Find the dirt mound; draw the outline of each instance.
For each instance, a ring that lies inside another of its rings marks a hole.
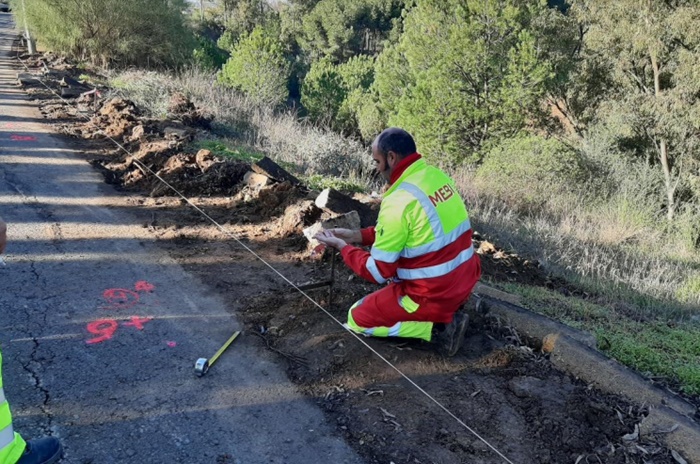
[[[194,154],[182,152],[183,147],[182,143],[168,140],[160,140],[151,142],[143,143],[133,155],[127,155],[121,150],[119,159],[100,163],[109,182],[133,190],[141,191],[152,197],[176,195],[160,178],[183,194],[190,196],[231,195],[237,191],[238,185],[249,168],[247,164],[238,161],[209,159]]]
[[[96,116],[92,118],[91,122],[94,126],[99,127],[104,135],[114,138],[120,138],[128,132],[131,132],[138,120],[139,110],[133,102],[119,98],[115,98],[110,100],[101,108]]]
[[[230,195],[237,189],[246,172],[248,172],[249,166],[245,163],[227,160],[212,165],[211,168],[207,169],[201,179],[199,190],[200,194],[211,195],[217,194]]]
[[[261,186],[254,186],[244,185],[232,199],[236,206],[235,214],[245,223],[258,223],[271,220],[275,220],[284,215],[287,208],[298,203],[301,199],[305,198],[307,194],[300,188],[292,185],[288,182],[284,182]]]
[[[204,172],[197,163],[196,155],[180,153],[170,157],[159,171],[157,175],[186,196],[195,195],[199,196],[218,195],[228,195],[232,193],[249,168],[246,164],[233,161],[224,161],[210,165]],[[171,190],[156,178],[153,182],[153,188],[149,195],[153,197],[174,194]]]
[[[64,132],[72,136],[89,139],[94,139],[106,137],[111,137],[121,142],[125,135],[130,135],[133,130],[139,123],[139,111],[135,104],[131,101],[119,98],[113,98],[104,103],[97,113],[88,121],[72,126],[65,127]]]
[[[117,97],[104,101],[99,100],[99,95],[92,93],[80,97],[76,101],[79,107],[86,111],[99,107],[99,109],[90,120],[82,124],[74,125],[66,125],[62,128],[63,132],[75,137],[95,139],[105,137],[113,138],[131,148],[137,149],[139,144],[148,141],[166,138],[173,140],[191,140],[197,128],[208,129],[213,117],[198,109],[187,99],[180,94],[176,94],[169,110],[170,119],[158,120],[143,116],[136,105],[131,101]],[[64,119],[64,113],[59,112],[54,108],[47,108],[46,116],[55,118]]]
[[[192,103],[188,97],[181,93],[174,93],[171,98],[168,109],[168,117],[182,122],[185,126],[197,127],[205,129],[209,128],[214,117],[212,114],[198,108]]]

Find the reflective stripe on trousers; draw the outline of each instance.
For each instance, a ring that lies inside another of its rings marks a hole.
[[[352,313],[354,309],[364,302],[364,298],[354,304],[348,312],[348,320],[345,327],[359,334],[376,337],[391,337],[416,338],[430,341],[432,333],[433,323],[425,321],[404,321],[398,322],[389,327],[385,326],[371,327],[363,327],[357,324],[353,317]]]
[[[2,355],[0,352],[0,464],[15,464],[19,459],[23,453],[25,448],[25,442],[20,435],[16,434],[13,429],[9,405],[6,400],[5,394],[3,389],[2,372]]]
[[[0,431],[0,450],[6,447],[14,442],[14,431],[12,425],[10,425],[1,430]]]
[[[0,450],[5,448],[14,443],[14,432],[12,424],[11,424],[6,427],[0,431]]]

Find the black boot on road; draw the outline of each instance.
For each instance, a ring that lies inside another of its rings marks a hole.
[[[24,453],[17,462],[17,464],[52,464],[58,462],[62,455],[62,447],[59,440],[54,437],[44,437],[38,439],[28,440],[26,444],[26,448]]]

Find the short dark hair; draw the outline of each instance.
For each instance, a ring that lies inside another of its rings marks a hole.
[[[388,128],[381,132],[374,142],[378,150],[383,156],[387,156],[390,150],[396,153],[401,159],[416,152],[416,145],[412,136],[405,130],[398,128]]]

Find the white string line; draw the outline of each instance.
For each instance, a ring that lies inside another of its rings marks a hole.
[[[487,446],[509,464],[515,464],[474,430],[443,405],[387,359],[373,348],[355,332],[349,329],[340,321],[295,284],[244,243],[235,235],[227,230],[193,202],[141,161],[134,158],[132,154],[121,144],[110,136],[103,134],[128,155],[132,157],[132,161],[140,165],[213,224],[223,233],[234,240],[310,301],[346,331],[377,356],[435,404]],[[71,102],[67,101],[47,85],[41,78],[36,78],[46,88],[69,106],[74,106]],[[32,72],[18,54],[17,58],[27,70]],[[90,118],[78,111],[89,123]]]

